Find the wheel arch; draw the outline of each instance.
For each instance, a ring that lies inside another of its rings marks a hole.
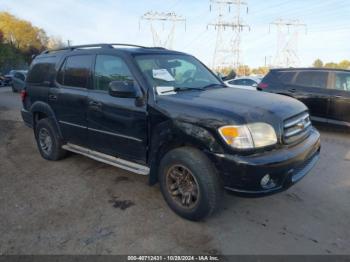
[[[163,156],[168,152],[176,148],[183,147],[191,147],[199,150],[203,152],[223,152],[222,147],[217,142],[214,136],[206,129],[197,125],[180,121],[173,121],[169,120],[159,124],[153,129],[150,146],[149,157],[150,172],[149,181],[150,185],[155,185],[158,181],[158,172],[159,164]]]
[[[32,105],[30,110],[33,116],[33,126],[34,130],[37,123],[39,121],[44,118],[49,118],[52,122],[54,125],[54,127],[58,134],[60,138],[63,138],[62,133],[59,126],[57,119],[54,112],[50,106],[46,103],[39,101],[37,102],[36,102]]]

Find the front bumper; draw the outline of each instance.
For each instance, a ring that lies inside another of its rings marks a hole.
[[[261,196],[276,193],[287,189],[307,175],[315,165],[319,159],[321,146],[320,141],[320,135],[316,129],[313,129],[309,137],[304,141],[298,145],[256,155],[251,156],[229,155],[213,154],[215,160],[216,166],[222,176],[223,181],[226,189],[246,196]],[[274,182],[274,186],[268,189],[264,189],[261,185],[261,179],[268,173]]]

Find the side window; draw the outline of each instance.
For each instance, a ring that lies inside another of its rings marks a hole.
[[[236,80],[232,81],[232,84],[235,85],[243,85],[243,80]]]
[[[245,84],[247,86],[254,86],[252,85],[256,84],[256,82],[250,79],[246,79]]]
[[[282,83],[287,84],[291,84],[293,80],[296,73],[297,72],[287,72],[281,71],[283,72],[278,72],[277,75],[278,78]]]
[[[67,86],[83,88],[87,88],[88,83],[89,81],[93,56],[87,55],[78,55],[76,56],[72,56],[67,58],[58,75],[57,80],[60,84]]]
[[[53,81],[55,76],[56,71],[55,70],[56,58],[54,57],[48,57],[46,58],[41,58],[37,60],[35,60],[31,66],[31,67],[28,74],[27,81],[29,83],[36,84],[40,84],[44,82],[45,81]]]
[[[132,75],[128,67],[124,61],[120,58],[116,56],[106,55],[98,55],[96,59],[95,71],[94,78],[94,89],[107,91],[109,88],[109,83],[113,81],[125,81],[127,80],[132,81],[133,79]]]
[[[328,74],[327,72],[307,71],[305,72],[300,72],[297,77],[296,80],[295,84],[297,85],[304,86],[322,88],[327,88]]]
[[[346,91],[350,92],[350,73],[342,72],[338,72],[340,73],[336,73],[336,80],[335,87],[337,90]]]

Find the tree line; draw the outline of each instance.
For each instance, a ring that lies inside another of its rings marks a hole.
[[[269,67],[265,67],[251,68],[247,65],[241,65],[235,70],[231,67],[229,67],[223,68],[219,70],[221,74],[226,75],[234,75],[233,71],[234,72],[235,72],[237,76],[261,75],[265,75],[269,72],[270,68]],[[343,60],[338,63],[332,62],[325,63],[320,59],[316,59],[312,65],[312,67],[317,68],[322,68],[339,69],[350,70],[350,60]]]
[[[5,73],[12,69],[23,69],[27,68],[31,61],[32,57],[47,49],[55,49],[64,46],[63,42],[58,37],[49,37],[43,29],[32,25],[30,22],[16,17],[8,12],[0,12],[0,72]]]
[[[324,63],[321,59],[317,59],[313,64],[314,67],[320,68],[324,68],[341,69],[350,70],[350,60],[342,60],[342,61],[338,63],[332,62]]]

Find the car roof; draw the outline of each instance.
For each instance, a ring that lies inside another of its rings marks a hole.
[[[37,58],[44,57],[48,55],[56,54],[65,55],[72,52],[77,52],[81,51],[87,53],[98,53],[105,50],[112,51],[114,50],[119,53],[123,53],[143,55],[152,54],[178,54],[187,55],[187,54],[180,52],[167,49],[160,47],[148,47],[129,44],[91,44],[93,45],[88,45],[72,46],[60,49],[54,50],[47,50],[41,53]]]
[[[276,71],[274,72],[283,71],[339,71],[350,72],[350,70],[343,69],[327,68],[275,68],[270,70],[271,72]]]

